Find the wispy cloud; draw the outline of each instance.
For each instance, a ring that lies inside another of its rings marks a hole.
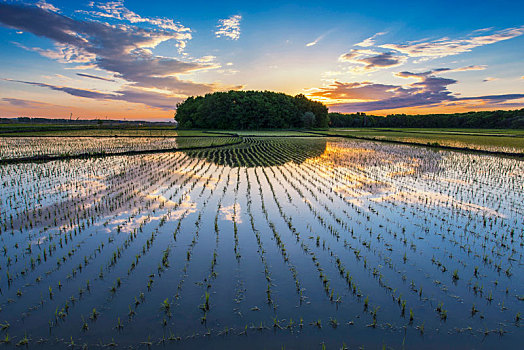
[[[357,74],[362,73],[368,73],[379,69],[399,66],[409,62],[417,64],[429,60],[468,52],[477,47],[487,45],[514,38],[524,34],[524,26],[509,28],[493,32],[493,28],[487,28],[475,31],[465,38],[459,39],[451,39],[446,37],[434,40],[422,40],[409,42],[405,44],[400,44],[390,43],[379,45],[375,45],[375,41],[376,37],[386,34],[386,32],[380,32],[354,45],[357,47],[339,56],[339,62],[344,62],[354,64],[347,70],[351,73]],[[486,67],[477,65],[461,68],[463,70],[478,70],[483,69]]]
[[[76,75],[83,77],[99,80],[110,82],[115,82],[115,80],[113,79],[106,78],[98,76],[82,73],[76,73]]]
[[[79,48],[72,45],[65,44],[59,43],[55,43],[55,49],[44,49],[36,47],[28,47],[22,44],[17,42],[12,42],[17,46],[25,50],[38,53],[43,56],[57,61],[61,63],[86,63],[94,61],[96,59],[96,55],[88,52],[82,48]]]
[[[220,19],[218,22],[217,29],[215,32],[216,37],[224,37],[229,38],[233,40],[238,40],[240,36],[240,22],[243,16],[239,15],[233,15],[228,18],[224,19]]]
[[[427,58],[440,58],[463,53],[468,52],[477,47],[492,44],[517,37],[524,34],[524,26],[519,27],[511,28],[496,31],[488,35],[487,33],[490,29],[483,31],[484,35],[476,35],[480,33],[474,33],[468,37],[460,39],[452,39],[445,37],[436,40],[417,42],[409,42],[405,44],[383,44],[378,47],[397,51],[410,57]]]
[[[10,105],[18,107],[35,109],[50,106],[52,105],[45,103],[37,101],[23,99],[13,98],[2,98],[1,100],[4,102],[8,103]]]
[[[319,42],[324,39],[327,35],[334,31],[334,29],[331,29],[318,37],[313,41],[306,44],[306,47],[310,47],[314,46]]]
[[[48,11],[57,12],[57,13],[61,12],[60,9],[49,3],[48,4],[45,0],[41,0],[36,3],[36,6],[40,8]]]
[[[375,41],[376,37],[387,34],[387,32],[379,32],[357,44],[355,44],[355,46],[366,47],[370,47],[375,45]]]
[[[485,82],[489,82],[498,80],[498,78],[491,77],[487,77],[481,81]]]
[[[403,78],[413,78],[417,80],[406,87],[400,85],[384,84],[369,82],[360,82],[348,83],[336,82],[326,87],[307,93],[310,97],[333,101],[331,105],[336,111],[347,112],[388,110],[401,108],[434,106],[446,103],[465,101],[479,101],[493,103],[499,103],[524,98],[524,94],[510,94],[463,97],[452,94],[448,86],[455,84],[458,80],[442,77],[437,75],[445,72],[462,71],[458,69],[442,68],[418,73],[406,71],[400,72],[396,75]]]
[[[3,79],[12,82],[35,86],[46,88],[56,91],[60,91],[73,96],[99,100],[109,100],[124,101],[134,103],[139,103],[148,106],[165,110],[173,110],[176,103],[182,99],[174,96],[135,88],[126,88],[113,92],[108,93],[95,90],[83,89],[65,86],[59,86],[45,83],[7,79]]]
[[[488,67],[485,65],[471,65],[469,66],[451,69],[447,69],[447,72],[458,72],[471,71],[475,71],[484,70]]]

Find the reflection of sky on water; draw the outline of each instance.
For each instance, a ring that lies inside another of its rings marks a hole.
[[[236,203],[231,205],[223,207],[220,208],[221,217],[224,221],[225,220],[233,222],[234,221],[238,224],[242,224],[241,214],[242,216],[241,208],[239,203]]]
[[[505,215],[487,206],[471,202],[466,199],[460,200],[452,196],[429,190],[435,180],[457,186],[465,186],[470,185],[471,181],[452,177],[456,166],[457,157],[470,158],[471,155],[449,152],[437,152],[420,148],[402,146],[359,141],[340,140],[327,143],[324,153],[318,157],[306,160],[308,164],[320,166],[326,170],[318,176],[328,178],[339,173],[338,185],[333,186],[332,190],[343,195],[348,200],[360,206],[364,205],[363,198],[375,201],[387,201],[399,204],[422,204],[429,201],[435,205],[458,208],[485,215],[505,217]],[[482,173],[487,169],[497,166],[491,157],[478,156],[474,158],[487,166],[477,168],[477,174]],[[518,176],[516,171],[509,172],[508,176]],[[496,163],[505,162],[505,158],[497,158]],[[449,163],[448,157],[453,157],[453,162]],[[411,181],[413,186],[406,187]],[[454,174],[463,177],[462,173]],[[516,167],[522,167],[518,162]],[[510,164],[515,161],[507,160]]]

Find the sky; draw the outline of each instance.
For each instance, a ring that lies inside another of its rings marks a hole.
[[[0,117],[40,117],[81,119],[172,120],[178,103],[190,96],[230,90],[271,90],[293,95],[302,94],[326,104],[331,112],[363,112],[380,115],[400,113],[449,113],[485,110],[524,108],[524,1],[362,1],[298,2],[204,1],[72,1],[44,0],[32,1],[0,0]]]

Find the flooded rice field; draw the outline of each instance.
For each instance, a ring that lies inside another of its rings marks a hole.
[[[237,348],[267,349],[442,348],[518,348],[524,336],[521,326],[524,301],[524,161],[516,159],[445,151],[367,141],[326,138],[247,138],[233,146],[164,153],[0,165],[0,340],[10,347],[52,348],[147,347],[232,349]],[[10,144],[2,153],[2,158],[56,151],[80,152],[79,147],[63,138],[64,147],[29,140],[17,148]],[[128,149],[132,141],[106,139],[110,149]],[[218,138],[217,142],[232,142],[231,138]],[[150,147],[142,139],[137,147]],[[217,145],[207,138],[205,145]],[[94,141],[89,147],[102,147]]]

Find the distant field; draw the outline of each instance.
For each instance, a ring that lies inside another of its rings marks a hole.
[[[436,144],[447,146],[495,151],[512,152],[520,152],[524,151],[524,130],[495,129],[373,129],[369,128],[363,129],[349,129],[331,129],[324,133],[334,135],[343,135],[368,138],[408,142],[413,142],[423,144]]]
[[[57,157],[62,158],[76,156],[91,156],[123,154],[133,152],[149,152],[153,153],[164,150],[191,149],[197,149],[235,144],[241,141],[240,137],[222,136],[213,137],[169,137],[163,138],[141,137],[121,137],[117,138],[105,137],[34,137],[0,137],[0,162],[7,160],[21,160],[29,158],[50,157]]]
[[[423,145],[427,144],[493,151],[520,153],[524,151],[524,130],[500,129],[446,129],[394,128],[336,128],[317,132],[327,135],[339,135],[372,139],[417,143]],[[278,137],[313,136],[313,134],[300,130],[178,130],[169,127],[123,127],[119,128],[113,127],[98,128],[91,126],[86,126],[83,130],[81,126],[36,124],[0,124],[0,136],[69,137],[194,137],[224,136],[224,134],[237,134],[241,136]]]
[[[0,128],[0,136],[54,136],[58,137],[62,136],[73,137],[71,136],[92,137],[125,136],[126,137],[165,137],[188,136],[206,136],[213,135],[213,133],[199,130],[177,130],[170,128],[160,128],[150,129],[146,128],[134,129],[127,128],[117,129],[87,129],[81,130],[64,128],[63,130],[45,130],[37,131],[20,129],[20,132],[11,132],[1,133],[5,129]]]

